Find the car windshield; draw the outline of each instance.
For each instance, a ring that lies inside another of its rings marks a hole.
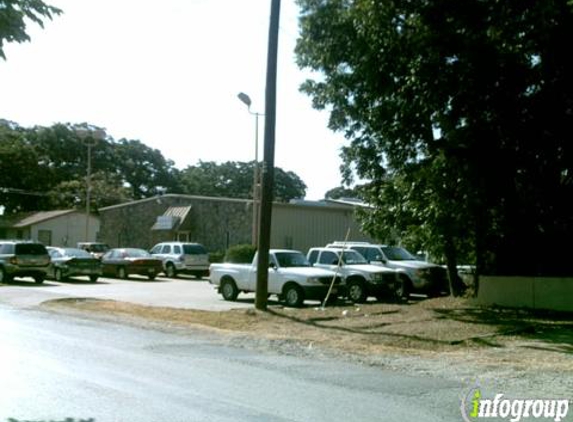
[[[311,265],[307,259],[302,253],[298,252],[276,252],[275,256],[279,266],[282,267],[310,267]]]
[[[347,265],[358,265],[369,264],[366,260],[362,255],[355,251],[348,250],[343,252],[343,262]]]
[[[130,257],[137,257],[135,258],[144,257],[151,257],[151,256],[147,251],[140,249],[136,249],[130,248],[132,249],[125,249],[125,256]]]
[[[91,255],[86,251],[81,249],[75,248],[65,248],[64,251],[64,255],[71,257],[84,258],[91,258]]]
[[[398,261],[409,260],[416,260],[416,258],[405,249],[400,247],[383,247],[382,249],[388,260]]]
[[[16,244],[15,249],[17,254],[28,255],[44,255],[48,253],[44,246],[40,244],[28,243],[22,243],[20,244]]]

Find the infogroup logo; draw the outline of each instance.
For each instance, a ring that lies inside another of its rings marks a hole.
[[[512,422],[519,422],[523,420],[538,420],[543,419],[558,422],[562,421],[567,416],[569,409],[569,399],[513,399],[505,398],[504,394],[498,393],[492,398],[484,398],[480,388],[475,387],[461,399],[461,408],[462,418],[467,422],[474,422],[480,419],[497,418],[497,420],[506,419]]]

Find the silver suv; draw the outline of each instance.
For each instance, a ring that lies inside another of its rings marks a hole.
[[[431,296],[437,296],[449,292],[447,273],[446,269],[432,263],[421,261],[403,248],[394,246],[374,244],[366,242],[345,242],[337,241],[326,246],[329,247],[342,247],[354,250],[361,254],[369,263],[395,269],[402,272],[398,275],[402,278],[401,289],[401,295],[406,297],[411,293],[422,293]]]
[[[38,285],[44,282],[50,262],[50,257],[47,250],[43,244],[31,241],[23,241],[17,240],[13,241],[7,240],[0,240],[0,283],[7,283],[16,277],[32,277]]]
[[[176,278],[178,273],[186,273],[194,275],[198,278],[209,274],[209,257],[207,252],[203,246],[199,243],[177,242],[162,242],[154,246],[150,251],[153,256],[159,258],[163,261],[163,265],[164,271],[167,277]]]
[[[352,302],[359,303],[365,302],[369,296],[374,296],[380,301],[387,301],[391,299],[395,299],[399,288],[399,272],[393,269],[369,264],[363,256],[354,250],[341,248],[322,248],[312,248],[308,251],[307,258],[311,264],[315,267],[323,268],[340,273],[344,278],[347,296]]]

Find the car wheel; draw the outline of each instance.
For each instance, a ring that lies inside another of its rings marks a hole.
[[[166,266],[165,273],[168,278],[176,278],[177,276],[177,272],[175,267],[172,263],[168,263]]]
[[[366,300],[366,294],[365,287],[363,282],[358,280],[354,280],[349,283],[348,288],[348,297],[352,302],[357,303],[364,303]]]
[[[237,287],[235,283],[232,279],[226,279],[221,282],[221,285],[220,290],[224,299],[228,301],[235,301],[237,297],[239,292]]]
[[[405,299],[409,298],[410,290],[410,281],[407,276],[403,275],[402,274],[399,278],[398,286],[395,291],[395,295],[398,300]]]
[[[5,269],[1,267],[0,268],[0,284],[4,283],[6,284],[10,282],[11,281],[11,277],[7,274]]]
[[[128,278],[128,274],[126,268],[124,267],[119,267],[117,271],[117,277],[121,279],[126,279]]]
[[[89,276],[89,278],[92,283],[96,283],[98,279],[98,276],[96,275],[93,275]]]
[[[43,275],[37,275],[33,277],[35,278],[34,279],[36,284],[42,284],[44,281],[45,276]]]
[[[304,300],[304,293],[301,287],[293,283],[286,285],[284,289],[283,295],[284,295],[285,304],[290,307],[299,307],[303,304]]]

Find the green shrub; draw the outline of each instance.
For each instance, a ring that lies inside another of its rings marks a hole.
[[[256,247],[252,245],[248,244],[239,244],[241,245],[236,245],[229,248],[225,256],[225,262],[234,263],[251,263],[256,251]]]
[[[223,262],[225,256],[225,252],[221,251],[217,251],[213,252],[210,252],[209,255],[209,262],[212,263],[219,263]]]

